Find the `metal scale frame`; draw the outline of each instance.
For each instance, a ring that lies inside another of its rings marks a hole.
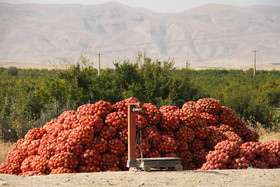
[[[147,172],[148,172],[153,168],[162,168],[175,169],[178,171],[182,171],[183,168],[181,162],[180,158],[171,157],[153,158],[136,158],[136,128],[136,121],[135,112],[140,111],[142,110],[141,105],[141,103],[128,103],[128,154],[127,167],[130,168],[134,168],[141,169]]]

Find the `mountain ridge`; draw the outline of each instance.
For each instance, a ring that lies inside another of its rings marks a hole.
[[[201,67],[218,68],[245,68],[251,66],[254,48],[258,51],[257,59],[259,64],[265,66],[279,63],[280,33],[280,7],[255,5],[256,6],[241,7],[226,5],[210,4],[188,10],[181,13],[157,13],[141,8],[130,7],[119,3],[110,2],[105,4],[93,5],[46,5],[30,4],[14,5],[7,3],[0,3],[0,61],[31,62],[45,63],[54,62],[60,62],[66,59],[71,62],[76,62],[81,53],[96,62],[97,53],[101,52],[101,59],[102,67],[112,67],[113,60],[135,59],[139,51],[145,52],[149,58],[164,60],[170,58],[174,59],[176,67],[185,67],[186,61],[190,61],[191,67],[197,68]]]

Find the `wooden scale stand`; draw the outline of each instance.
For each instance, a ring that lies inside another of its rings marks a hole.
[[[143,169],[143,170],[148,172],[153,168],[162,168],[175,169],[178,171],[182,171],[183,168],[181,162],[180,158],[169,157],[157,158],[141,158],[136,158],[136,123],[135,112],[140,111],[142,110],[141,105],[140,103],[128,103],[128,155],[127,166],[128,168],[132,168]]]

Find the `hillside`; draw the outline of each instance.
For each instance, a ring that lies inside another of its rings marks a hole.
[[[0,59],[2,66],[8,66],[14,62],[18,64],[25,63],[47,64],[61,62],[65,59],[70,62],[76,62],[81,53],[87,56],[96,63],[97,59],[97,53],[101,52],[101,61],[102,67],[112,67],[113,60],[123,60],[128,58],[134,61],[138,51],[146,51],[147,56],[156,59],[164,60],[169,58],[174,58],[177,67],[185,67],[186,60],[190,62],[191,67],[196,68],[210,67],[219,68],[247,68],[252,66],[253,60],[252,50],[257,49],[257,57],[258,67],[280,69],[279,53],[280,43],[280,7],[268,6],[257,6],[241,7],[211,4],[192,9],[176,14],[161,14],[142,9],[129,7],[118,3],[109,3],[98,5],[49,5],[27,4],[16,5],[0,3]]]

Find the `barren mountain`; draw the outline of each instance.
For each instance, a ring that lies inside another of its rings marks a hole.
[[[153,59],[167,60],[168,58],[174,59],[176,67],[185,67],[186,61],[190,61],[190,66],[194,68],[247,68],[253,65],[253,50],[257,49],[257,68],[271,68],[280,69],[280,7],[274,6],[254,6],[242,7],[211,4],[188,10],[177,14],[162,14],[143,9],[130,7],[116,3],[109,3],[98,5],[49,5],[27,4],[16,5],[0,3],[0,59],[2,66],[17,65],[25,62],[49,65],[50,62],[54,63],[61,62],[66,59],[70,62],[76,62],[81,54],[88,56],[96,65],[97,59],[97,53],[101,52],[101,61],[102,67],[113,67],[112,61],[130,59],[134,61],[139,51],[145,52],[147,56]]]

